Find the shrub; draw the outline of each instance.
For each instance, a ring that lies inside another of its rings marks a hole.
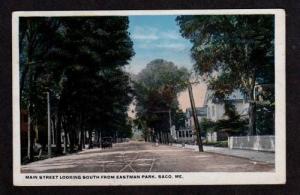
[[[228,147],[228,141],[218,141],[216,142],[206,142],[203,144],[209,146],[222,147]]]

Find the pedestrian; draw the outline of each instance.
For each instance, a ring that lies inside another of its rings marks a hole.
[[[41,156],[42,152],[42,145],[35,141],[34,142],[33,149],[34,153],[37,153],[38,155],[38,160]]]

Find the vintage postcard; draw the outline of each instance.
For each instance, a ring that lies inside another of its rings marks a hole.
[[[285,70],[285,11],[278,9],[230,9],[228,10],[92,11],[20,11],[12,13],[13,53],[13,177],[15,186],[55,186],[160,185],[278,184],[282,184],[286,182]]]

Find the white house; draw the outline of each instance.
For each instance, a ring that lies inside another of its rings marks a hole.
[[[214,121],[220,120],[221,119],[225,119],[226,116],[224,115],[225,111],[224,106],[224,101],[219,101],[215,98],[213,96],[213,91],[209,89],[206,92],[205,101],[204,99],[204,104],[207,108],[207,119]],[[234,105],[238,114],[242,117],[247,117],[248,115],[249,104],[246,100],[240,90],[234,90],[232,94],[225,98],[225,101],[228,101]]]
[[[186,128],[190,128],[194,129],[194,122],[192,113],[192,109],[191,108],[187,108],[186,111],[186,115],[185,126]],[[207,117],[207,107],[196,107],[196,113],[198,120],[199,123],[202,119]]]
[[[188,143],[188,142],[192,143],[196,140],[196,136],[194,132],[195,131],[194,118],[193,120],[192,110],[191,108],[187,108],[186,110],[186,114],[185,127],[178,130],[176,132],[177,141],[182,142]],[[196,107],[196,113],[198,121],[199,122],[203,119],[201,118],[206,118],[207,114],[207,112],[206,107]]]
[[[204,99],[204,104],[207,108],[207,119],[208,119],[215,122],[222,119],[226,119],[227,116],[225,114],[224,101],[218,101],[218,99],[213,97],[213,91],[209,89],[206,92],[205,101]],[[225,101],[228,101],[235,106],[237,112],[242,118],[247,117],[248,117],[249,103],[244,97],[240,90],[234,90],[232,94],[230,94],[226,99],[225,97]],[[219,140],[219,139],[222,140],[227,139],[227,135],[216,133],[218,132],[211,132],[207,133],[206,138],[208,142],[215,142]]]

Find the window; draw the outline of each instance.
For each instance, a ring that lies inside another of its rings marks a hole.
[[[212,106],[212,116],[215,116],[215,106]]]

